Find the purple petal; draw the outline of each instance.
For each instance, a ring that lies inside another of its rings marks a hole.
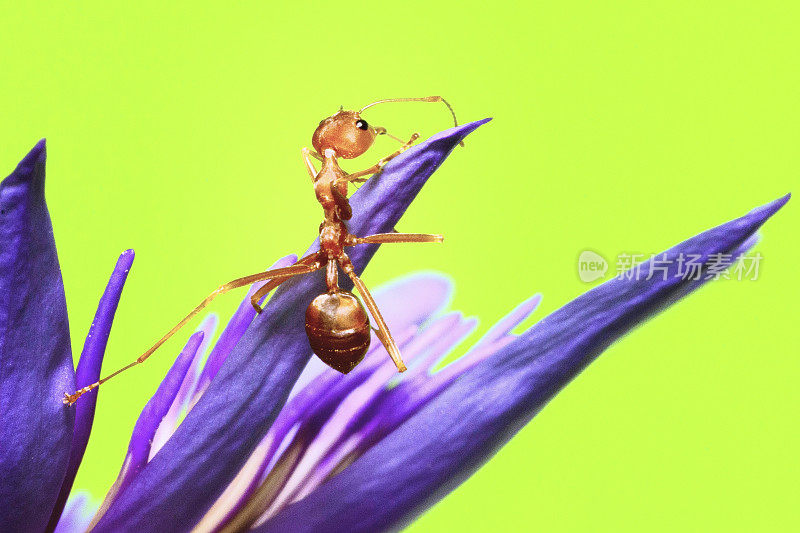
[[[271,470],[274,463],[291,443],[300,448],[295,467],[305,451],[344,399],[357,389],[381,367],[389,363],[389,372],[381,377],[380,384],[384,384],[388,376],[396,374],[388,355],[377,340],[373,339],[368,356],[354,371],[344,376],[322,364],[322,369],[308,369],[317,358],[312,358],[268,433],[248,460],[245,466],[203,519],[203,526],[224,522],[236,513]],[[411,275],[375,290],[374,296],[406,359],[410,361],[407,341],[413,338],[418,328],[446,305],[452,295],[452,283],[444,276],[426,273]],[[407,299],[410,304],[406,307],[398,304],[397,299]]]
[[[203,359],[209,344],[213,338],[218,324],[218,317],[213,313],[209,313],[202,322],[197,331],[203,331],[203,341],[199,347],[196,354],[191,368],[183,382],[170,410],[170,416],[176,409],[175,418],[177,419],[182,410],[187,407],[198,387],[200,378],[205,367]]]
[[[700,254],[706,266],[714,253],[739,253],[763,223],[788,200],[787,196],[731,222],[705,232],[678,245],[665,253],[671,261],[665,281],[661,276],[612,280],[584,294],[539,322],[516,340],[468,371],[449,388],[409,420],[341,472],[304,499],[287,507],[257,531],[265,532],[343,531],[354,532],[400,529],[470,476],[538,412],[554,395],[615,340],[701,284],[677,275],[678,254]]]
[[[180,418],[184,415],[195,392],[201,374],[202,364],[207,347],[214,335],[218,320],[214,313],[209,313],[195,332],[202,332],[202,341],[197,348],[191,364],[176,395],[167,413],[162,420],[153,436],[149,457],[153,457],[170,437],[178,426]]]
[[[404,357],[409,366],[408,373],[398,377],[399,384],[387,390],[387,382],[397,371],[389,360],[361,386],[351,388],[349,396],[335,405],[335,411],[319,421],[318,435],[307,447],[275,502],[273,507],[280,507],[294,500],[302,492],[307,492],[326,478],[336,463],[326,466],[326,458],[336,454],[336,450],[346,445],[358,430],[375,421],[375,414],[384,429],[390,430],[393,421],[403,419],[421,406],[409,395],[405,395],[410,403],[391,405],[391,400],[404,395],[405,387],[415,374],[428,371],[433,364],[445,355],[476,326],[476,320],[461,320],[460,313],[451,313],[440,318],[403,348]],[[379,412],[380,406],[388,406],[390,412]],[[379,354],[388,359],[385,350],[378,349]],[[323,403],[327,398],[317,399]],[[357,440],[353,446],[358,447]]]
[[[100,376],[101,366],[114,317],[124,285],[134,259],[134,250],[127,250],[120,255],[101,299],[83,347],[76,373],[76,388],[79,389],[96,382]],[[59,522],[59,518],[66,503],[88,442],[92,426],[97,398],[97,390],[86,394],[75,406],[75,423],[72,443],[67,471],[61,487],[60,493],[47,529],[52,530]]]
[[[92,502],[87,492],[80,491],[70,496],[55,528],[53,533],[81,533],[87,531],[92,517],[97,509],[97,504]]]
[[[420,326],[430,322],[431,317],[444,308],[452,293],[452,283],[445,275],[425,273],[411,275],[374,290],[375,297],[393,331],[407,363],[412,363],[408,372],[398,376],[385,350],[379,342],[374,343],[363,363],[345,377],[330,369],[314,374],[315,380],[306,379],[307,368],[269,432],[234,480],[196,527],[201,531],[212,530],[235,517],[237,523],[266,520],[284,506],[312,491],[346,460],[353,460],[451,383],[455,373],[429,375],[431,367],[458,342],[459,338],[474,326],[475,320],[461,321],[457,312],[436,320],[420,331]],[[472,364],[482,359],[485,352],[512,338],[507,333],[532,312],[539,297],[519,306],[480,340],[481,350],[473,350],[461,360],[469,358]],[[292,447],[287,460],[282,458],[279,481],[272,472],[268,486],[283,485],[280,491],[269,497],[262,496],[248,501],[276,463]],[[399,383],[387,389],[387,377],[397,376]],[[326,454],[314,462],[312,446]],[[316,441],[331,441],[331,435],[335,438],[326,451]],[[391,420],[386,419],[385,405],[391,408]],[[297,390],[297,386],[304,379],[307,385]],[[400,304],[405,298],[412,304],[407,306]],[[372,378],[380,368],[382,374]],[[368,378],[373,383],[363,385]]]
[[[362,395],[366,389],[383,388],[389,378],[398,373],[381,343],[374,339],[369,352],[362,363],[351,372],[344,376],[328,367],[288,400],[265,437],[248,460],[245,466],[203,519],[199,530],[212,529],[212,525],[226,522],[239,512],[250,497],[271,472],[276,461],[283,459],[282,471],[285,483],[288,477],[297,477],[297,470],[302,461],[307,461],[306,455],[311,445],[319,447],[318,439],[325,439],[328,432],[327,428],[334,414],[338,416],[345,403],[353,403],[350,397],[355,394]],[[419,350],[425,347],[426,341],[415,338],[417,326],[408,324],[405,331],[395,329],[395,339],[407,363],[412,361]],[[250,505],[247,511],[252,520],[256,519],[273,500],[261,498],[258,506]],[[439,298],[429,299],[429,314],[440,308]],[[420,311],[415,319],[421,323],[427,320],[428,314]],[[287,460],[283,455],[288,446],[292,447],[291,459]],[[384,292],[384,297],[397,289],[393,286],[389,293]],[[411,281],[410,286],[420,286]],[[273,476],[271,484],[277,482]]]
[[[155,432],[174,401],[195,356],[204,339],[204,333],[200,331],[193,334],[190,338],[154,394],[143,409],[133,430],[129,448],[129,454],[133,459],[130,470],[135,473],[142,469],[149,458],[150,450]]]
[[[75,412],[62,404],[63,393],[75,390],[75,377],[71,353],[66,304],[52,228],[44,196],[46,149],[42,139],[0,185],[0,414],[0,531],[40,531],[45,529],[58,496],[68,463],[73,432]]]
[[[446,276],[427,273],[420,273],[402,277],[386,285],[375,291],[374,296],[389,327],[395,329],[403,329],[412,324],[420,325],[446,308],[452,297],[453,287],[452,281]]]
[[[99,516],[103,516],[115,499],[125,494],[126,489],[143,469],[149,461],[151,448],[155,434],[164,417],[168,412],[177,395],[204,337],[203,331],[199,331],[192,335],[154,394],[145,406],[136,422],[122,467],[117,479],[108,492],[98,512]]]
[[[309,301],[325,291],[323,274],[298,277],[285,283],[268,303],[269,313],[257,317],[227,359],[207,390],[172,437],[110,509],[98,525],[97,531],[142,530],[176,530],[198,521],[231,481],[270,427],[311,355],[304,328],[304,313]],[[350,222],[350,229],[356,236],[391,231],[429,177],[463,138],[487,120],[457,127],[438,134],[391,161],[380,175],[368,181],[351,199],[354,215]],[[377,249],[377,245],[353,247],[351,258],[358,272],[362,271]]]
[[[509,333],[531,314],[536,308],[541,300],[541,295],[535,295],[517,306],[512,312],[497,323],[462,357],[452,362],[437,372],[432,380],[424,386],[440,387],[442,382],[449,383],[464,371],[511,342],[517,337]]]
[[[204,392],[233,348],[241,338],[256,316],[255,310],[250,302],[250,298],[265,282],[254,284],[229,321],[225,329],[212,349],[196,386],[196,394],[194,401]],[[297,256],[293,254],[284,257],[275,262],[269,269],[287,267],[297,261]]]

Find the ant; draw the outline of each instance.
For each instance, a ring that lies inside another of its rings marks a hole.
[[[71,406],[83,395],[124,371],[145,361],[164,343],[220,294],[261,281],[270,280],[252,295],[251,302],[258,313],[263,312],[258,302],[270,292],[292,277],[326,268],[327,292],[316,297],[306,309],[305,328],[313,352],[326,364],[344,374],[349,373],[364,357],[370,345],[370,329],[374,330],[400,372],[407,370],[397,346],[372,296],[356,272],[344,248],[362,244],[426,242],[443,243],[443,235],[392,232],[359,237],[350,234],[345,223],[353,215],[347,196],[348,184],[366,182],[365,176],[380,173],[386,164],[409,148],[420,136],[415,132],[406,142],[389,134],[385,128],[370,125],[360,116],[364,111],[376,105],[391,102],[442,102],[447,106],[457,127],[457,120],[451,105],[439,95],[419,98],[397,98],[378,100],[356,111],[340,109],[337,113],[321,121],[312,136],[312,149],[302,148],[302,156],[317,198],[323,209],[324,219],[319,228],[319,251],[305,256],[289,267],[274,269],[233,280],[218,287],[150,348],[131,363],[94,383],[71,394],[65,394],[64,403]],[[402,143],[401,148],[365,170],[347,174],[339,165],[338,159],[353,159],[365,153],[379,135],[386,135]],[[364,307],[353,293],[340,288],[338,282],[338,267],[345,272],[357,288],[378,329],[372,328]],[[321,169],[317,172],[311,158],[321,161]]]

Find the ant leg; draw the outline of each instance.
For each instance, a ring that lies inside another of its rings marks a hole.
[[[71,406],[85,393],[95,389],[105,382],[124,371],[145,361],[165,342],[178,331],[205,307],[217,296],[236,288],[246,286],[258,281],[267,279],[288,278],[298,274],[305,273],[310,266],[304,266],[303,270],[290,267],[280,268],[236,279],[222,285],[210,294],[184,318],[150,348],[131,363],[94,383],[71,394],[65,394],[64,403]],[[317,268],[321,267],[320,263]]]
[[[291,276],[276,278],[272,279],[256,291],[251,297],[251,304],[259,315],[264,310],[258,303],[263,297],[289,279]],[[319,259],[321,253],[317,252],[309,255],[299,260],[288,269],[296,269],[294,275],[309,273],[319,269],[322,265]]]
[[[403,372],[407,369],[402,359],[398,348],[372,296],[362,281],[356,274],[353,266],[348,256],[343,252],[337,259],[343,270],[347,273],[357,288],[367,308],[378,326],[376,333],[395,364],[399,372]]]
[[[406,151],[419,137],[419,133],[414,133],[408,141],[399,149],[395,152],[381,159],[374,165],[364,170],[349,174],[344,178],[348,181],[367,181],[363,179],[358,179],[362,176],[374,174],[381,171],[384,166],[392,159]]]
[[[302,148],[302,156],[306,167],[311,179],[313,184],[316,180],[317,172],[315,169],[311,160],[312,155],[321,161],[322,161],[321,156],[314,151],[306,147]]]
[[[424,243],[426,242],[439,243],[443,242],[443,236],[438,234],[401,233],[386,233],[370,235],[365,237],[353,237],[354,244],[371,243]]]

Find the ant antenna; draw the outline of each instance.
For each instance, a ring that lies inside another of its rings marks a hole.
[[[383,127],[375,126],[377,127],[374,127],[376,135],[385,135],[401,143],[401,144],[405,144],[405,141],[391,134]]]
[[[443,102],[450,112],[453,118],[454,126],[458,126],[456,115],[451,105],[441,96],[427,96],[429,97],[411,98],[396,98],[384,99],[373,102],[365,106],[358,111],[359,114],[369,108],[379,104],[393,102],[413,102],[417,101],[422,102]],[[379,135],[388,134],[384,128],[376,128],[376,131]],[[401,142],[403,141],[393,136],[389,135],[391,137]],[[463,141],[459,144],[463,147],[464,145]],[[378,130],[384,130],[381,132]]]
[[[428,96],[430,97],[412,98],[398,98],[384,99],[373,102],[365,106],[359,110],[359,114],[369,108],[379,104],[393,102],[411,102],[415,101],[424,102],[443,102],[450,112],[453,118],[455,127],[458,125],[455,113],[452,107],[445,99],[440,96]]]

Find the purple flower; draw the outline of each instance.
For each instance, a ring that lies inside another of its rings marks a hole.
[[[720,253],[731,262],[755,243],[757,229],[788,200],[787,196],[688,240],[658,256],[668,265],[665,275],[610,280],[574,300],[518,336],[509,332],[535,309],[538,296],[524,301],[459,359],[439,369],[438,363],[475,327],[475,321],[445,310],[452,287],[446,278],[436,275],[414,275],[376,292],[376,298],[410,368],[399,376],[380,343],[375,341],[363,363],[345,377],[312,360],[301,317],[309,300],[324,290],[322,276],[309,275],[286,282],[257,317],[246,297],[206,356],[206,344],[213,335],[214,319],[209,317],[191,337],[136,423],[119,475],[96,514],[79,493],[66,502],[90,432],[96,392],[89,393],[70,409],[61,404],[62,394],[96,381],[117,302],[134,254],[123,252],[103,296],[75,374],[72,369],[65,304],[53,238],[43,195],[44,146],[41,142],[0,186],[0,378],[2,409],[0,460],[0,531],[83,530],[90,521],[94,531],[183,531],[230,531],[254,527],[260,531],[371,531],[401,528],[471,475],[609,344],[656,312],[683,297],[705,281],[677,275],[678,255],[699,255],[703,268],[718,268]],[[397,158],[353,195],[351,230],[356,235],[390,231],[421,188],[457,143],[485,120],[444,131]],[[378,246],[358,246],[349,254],[361,272]],[[295,259],[289,256],[275,264],[282,267]]]

